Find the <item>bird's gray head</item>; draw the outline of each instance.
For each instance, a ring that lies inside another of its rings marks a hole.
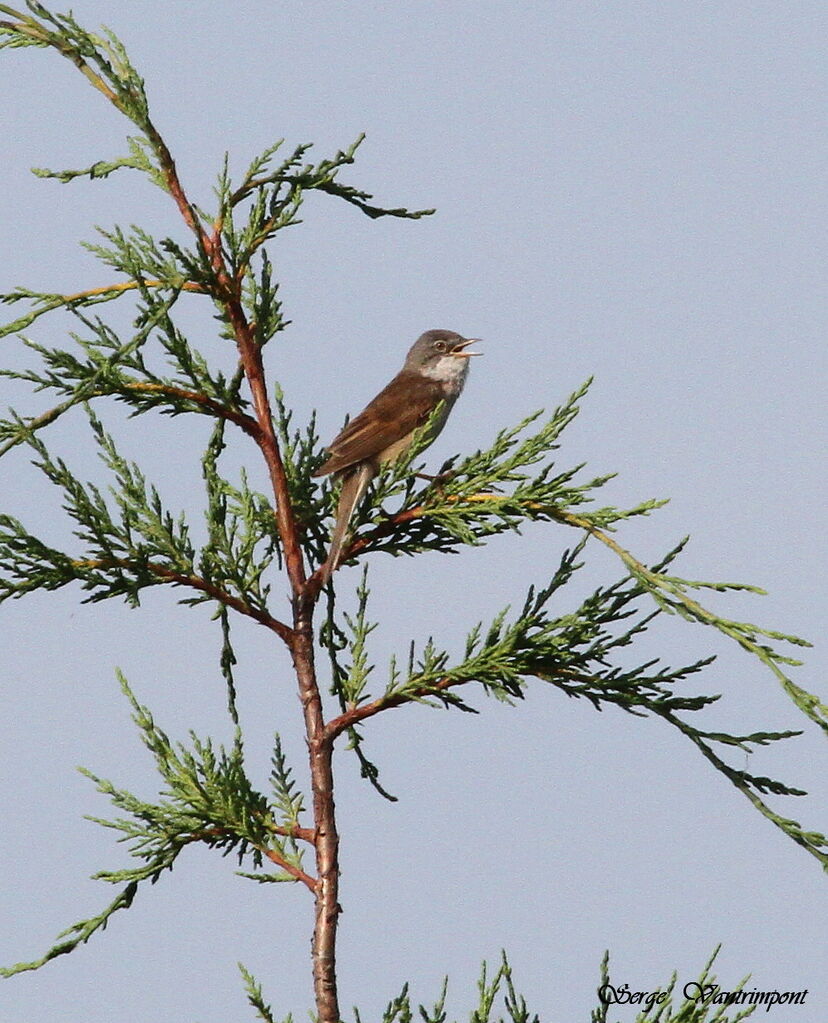
[[[466,351],[466,347],[479,340],[475,338],[468,339],[453,331],[434,329],[422,334],[408,352],[404,368],[409,371],[419,373],[447,383],[455,380],[462,381],[468,372],[469,358],[483,353]]]

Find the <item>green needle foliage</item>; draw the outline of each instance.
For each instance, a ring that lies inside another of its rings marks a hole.
[[[613,1005],[646,1005],[634,1018],[628,1016],[629,1023],[736,1023],[747,1018],[761,1005],[755,993],[744,988],[750,978],[744,978],[731,988],[723,990],[710,970],[718,954],[718,947],[711,956],[698,978],[684,986],[690,996],[679,996],[676,990],[678,975],[674,973],[667,984],[650,992],[630,992],[627,985],[612,986],[608,972],[609,956],[605,955],[601,968],[601,983],[598,988],[599,1005],[591,1014],[592,1023],[609,1023],[613,1018],[609,1014]],[[508,956],[502,951],[499,967],[492,973],[484,961],[477,985],[478,1003],[462,1018],[474,1023],[541,1023],[541,1016],[530,1011],[524,997],[517,992]],[[381,1018],[381,1023],[411,1023],[415,1018],[427,1023],[448,1023],[449,1017],[446,1008],[449,981],[446,977],[439,996],[430,1007],[412,1002],[408,984],[404,985],[399,995],[389,1001]],[[292,1023],[292,1015],[279,1022],[265,1001],[261,986],[243,965],[239,964],[249,1002],[266,1023]],[[353,1011],[353,1023],[364,1023],[356,1006]],[[451,1023],[460,1023],[455,1015]]]
[[[635,717],[657,717],[678,731],[772,823],[828,868],[828,840],[771,807],[765,797],[802,795],[793,785],[735,767],[728,759],[798,735],[797,731],[722,732],[709,721],[718,695],[703,691],[700,680],[714,656],[675,667],[657,658],[636,661],[629,651],[663,615],[677,616],[741,647],[772,673],[803,716],[828,733],[828,708],[794,681],[792,649],[809,645],[796,636],[725,617],[702,604],[705,591],[763,591],[745,584],[701,581],[675,574],[686,538],[652,566],[640,561],[615,539],[629,518],[648,516],[665,502],[648,499],[627,510],[600,504],[599,492],[612,475],[591,476],[558,460],[565,430],[579,412],[588,381],[548,416],[539,411],[500,431],[487,448],[445,462],[436,478],[423,483],[418,456],[429,435],[428,423],[407,456],[377,478],[355,516],[344,560],[364,561],[367,555],[457,553],[538,521],[576,531],[551,576],[503,599],[513,601],[489,622],[469,623],[464,643],[401,637],[399,653],[381,671],[372,653],[373,618],[367,564],[356,592],[356,611],[339,610],[334,580],[323,589],[318,569],[325,560],[337,484],[312,476],[324,458],[314,420],[297,426],[280,386],[269,378],[263,350],[287,325],[266,246],[299,221],[302,204],[316,191],[343,201],[368,216],[416,219],[431,212],[376,205],[371,195],[341,180],[363,138],[330,157],[309,163],[310,145],[273,144],[234,182],[225,159],[209,213],[189,200],[168,148],[151,120],[143,82],[113,33],[96,34],[31,0],[22,12],[0,3],[0,48],[46,47],[68,59],[131,124],[124,158],[97,160],[84,169],[34,172],[64,182],[135,170],[168,194],[189,235],[187,244],[131,226],[99,229],[99,240],[86,246],[105,268],[103,280],[66,296],[21,287],[0,298],[17,313],[0,334],[19,337],[35,361],[25,369],[0,369],[0,374],[51,397],[36,417],[11,411],[0,422],[0,457],[23,445],[32,452],[32,465],[58,490],[73,533],[65,549],[55,548],[10,515],[0,513],[0,601],[76,583],[89,602],[117,597],[136,607],[147,586],[176,586],[183,605],[210,603],[221,630],[220,668],[235,738],[229,749],[191,733],[186,743],[171,741],[120,677],[137,728],[159,774],[159,793],[148,800],[84,770],[117,811],[113,819],[90,818],[118,835],[137,865],[95,875],[120,891],[98,915],[73,925],[42,958],[3,970],[6,975],[39,967],[85,942],[197,842],[236,857],[240,875],[260,883],[285,882],[305,884],[317,906],[313,950],[316,1014],[325,1023],[339,1021],[334,967],[338,873],[331,750],[344,734],[366,780],[390,800],[364,747],[371,717],[411,703],[476,713],[475,692],[512,705],[542,682],[601,711],[612,705]],[[248,776],[236,699],[232,622],[237,614],[253,619],[289,648],[296,670],[309,752],[310,788],[299,787],[276,736],[268,794],[257,790]],[[205,416],[211,427],[202,460],[204,530],[195,530],[186,514],[170,509],[140,466],[124,458],[103,423],[113,400],[135,415]],[[110,485],[85,482],[47,443],[63,416],[76,408],[84,414]],[[537,1022],[515,990],[505,954],[496,973],[481,975],[472,1021]],[[236,368],[220,370],[184,335],[178,315],[182,294],[208,302]],[[746,1013],[687,1001],[673,1008],[675,977],[662,1000],[637,1017],[641,1023],[702,1023],[743,1019]],[[610,549],[620,561],[620,575],[576,602],[571,585],[597,543]],[[246,469],[228,469],[226,450],[232,431],[266,464],[272,492],[252,490]],[[46,315],[62,309],[76,328],[52,346],[22,334]],[[131,330],[119,331],[97,315],[98,307],[131,301]],[[276,1021],[257,981],[241,967],[248,1001],[261,1020]],[[384,1023],[405,1023],[414,1015],[406,986],[383,1014]],[[417,1010],[426,1023],[445,1023],[445,986],[435,1005]],[[331,677],[319,681],[310,652],[315,641],[326,651]],[[607,1023],[608,1004],[600,1005],[592,1021]],[[277,602],[287,576],[291,606]],[[324,613],[312,620],[320,596]]]

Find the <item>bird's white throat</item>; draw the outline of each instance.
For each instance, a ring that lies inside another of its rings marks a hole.
[[[439,381],[452,391],[458,393],[462,388],[469,370],[469,359],[450,355],[446,355],[433,362],[422,366],[421,371],[424,376]]]

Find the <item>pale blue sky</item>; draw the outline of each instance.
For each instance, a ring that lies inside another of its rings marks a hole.
[[[121,36],[146,80],[155,122],[167,138],[192,199],[205,206],[225,149],[236,172],[275,138],[316,142],[321,157],[368,133],[350,180],[390,205],[437,206],[438,216],[421,222],[372,221],[322,195],[308,200],[304,222],[270,249],[292,324],[269,363],[301,420],[316,406],[325,440],[389,378],[420,331],[441,326],[486,339],[466,390],[428,461],[475,449],[532,410],[557,405],[591,373],[597,380],[560,452],[560,464],[621,473],[605,497],[618,505],[669,495],[668,508],[622,531],[623,544],[653,560],[689,531],[694,539],[680,567],[691,577],[749,581],[768,587],[770,596],[719,599],[716,608],[820,641],[825,630],[824,452],[826,208],[825,42],[828,18],[824,3],[465,2],[179,4],[74,0],[74,16],[91,28],[105,21]],[[477,699],[481,717],[404,709],[372,723],[368,744],[399,804],[380,802],[343,753],[337,761],[343,868],[340,972],[342,1007],[358,1004],[367,1023],[408,978],[415,998],[431,1002],[448,971],[451,1012],[466,1014],[481,960],[509,950],[518,986],[545,1023],[589,1019],[603,950],[611,948],[615,978],[647,991],[676,970],[689,981],[721,940],[720,977],[729,984],[751,971],[755,987],[812,991],[790,1023],[824,1020],[826,885],[817,863],[770,825],[667,726],[581,705],[537,685],[514,711]],[[136,614],[114,604],[81,607],[74,591],[3,605],[2,807],[0,964],[39,956],[62,928],[97,911],[113,894],[88,875],[125,862],[111,835],[81,819],[110,809],[73,767],[78,764],[151,797],[155,780],[112,674],[118,664],[167,733],[228,735],[215,624],[158,589]],[[36,973],[0,983],[0,1018],[17,1023],[250,1019],[234,964],[240,959],[257,975],[278,1015],[310,1009],[310,898],[297,888],[262,889],[232,875],[233,864],[196,849],[86,947]],[[78,244],[97,224],[136,223],[181,237],[170,202],[133,174],[64,186],[31,177],[29,166],[77,167],[121,153],[127,126],[65,61],[33,50],[0,53],[3,254],[0,286],[76,291],[107,279]],[[448,643],[543,579],[574,535],[549,524],[450,559],[372,561],[376,606],[386,614],[374,645],[379,664],[429,630]],[[804,727],[768,672],[698,628],[670,622],[644,649],[681,664],[713,651],[722,655],[700,684],[723,695],[707,725],[741,731]],[[240,625],[240,702],[255,776],[265,778],[270,735],[278,727],[302,777],[303,742],[287,662],[266,635]],[[195,507],[202,423],[141,418],[123,431],[126,453],[141,456],[173,507]],[[774,804],[811,827],[826,829],[825,742],[807,725],[805,737],[752,758],[749,769],[803,785],[811,798]],[[64,538],[53,497],[17,454],[0,463],[3,504],[46,536]],[[81,473],[95,473],[95,459],[77,418],[56,445]],[[824,693],[825,647],[820,642],[796,680]],[[196,303],[189,323],[210,356],[228,358]],[[621,574],[611,558],[596,550],[589,583]],[[3,383],[3,406],[20,393]]]

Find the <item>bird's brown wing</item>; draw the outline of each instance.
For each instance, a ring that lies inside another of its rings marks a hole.
[[[375,458],[422,426],[443,396],[443,390],[438,382],[425,379],[420,375],[403,370],[377,395],[363,411],[352,420],[328,446],[329,457],[314,473],[314,477],[340,471],[364,460]]]

